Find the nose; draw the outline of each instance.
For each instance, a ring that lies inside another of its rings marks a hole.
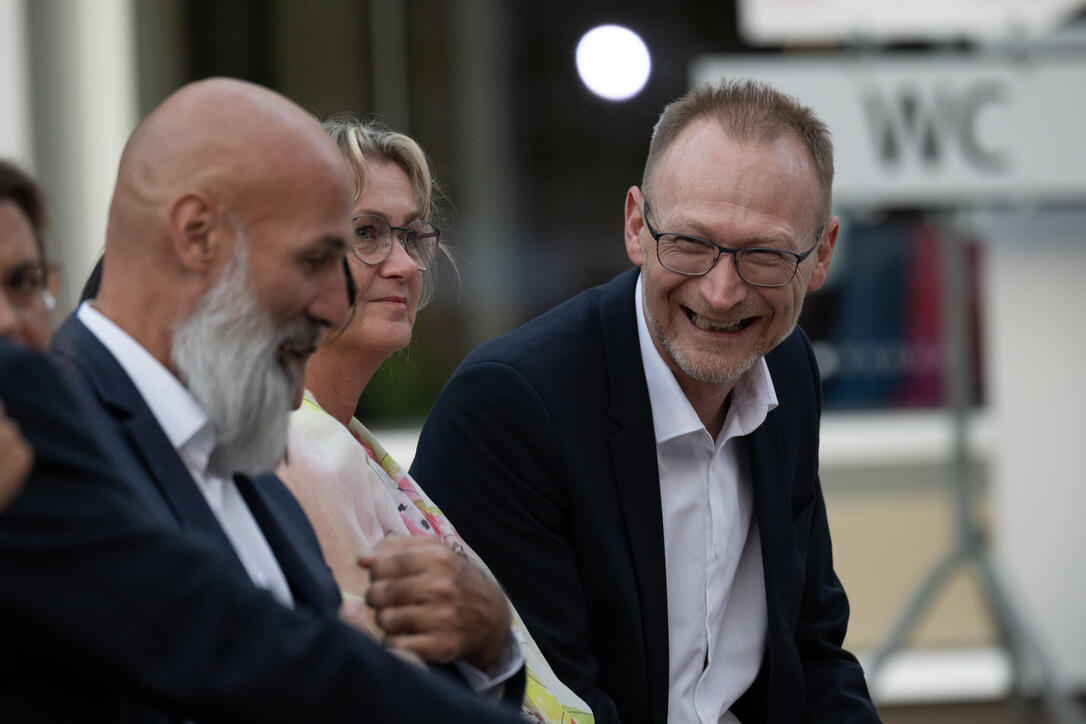
[[[307,311],[309,317],[323,326],[335,329],[343,325],[347,320],[350,306],[348,296],[347,278],[341,266],[337,264],[332,266],[322,277],[320,285],[316,293],[310,302]]]
[[[407,278],[414,274],[419,272],[419,264],[407,251],[401,240],[394,233],[392,246],[388,256],[381,264],[378,272],[382,277]]]
[[[19,328],[20,322],[19,312],[11,303],[4,292],[0,289],[0,337],[14,339]]]
[[[749,291],[749,287],[738,274],[734,257],[728,254],[722,254],[714,267],[706,274],[699,278],[699,288],[703,297],[713,308],[721,310],[729,309],[744,300]]]

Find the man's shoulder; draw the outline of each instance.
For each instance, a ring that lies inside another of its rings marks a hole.
[[[64,380],[81,399],[84,405],[109,410],[112,416],[128,416],[144,410],[146,403],[136,386],[121,364],[98,338],[80,319],[77,312],[73,312],[54,333],[50,341],[49,356]]]
[[[112,362],[118,372],[120,368],[108,353],[106,349],[79,319],[74,311],[61,325],[52,336],[49,348],[49,355],[62,376],[69,385],[91,391],[94,387],[93,380],[102,375],[96,375],[95,371],[101,369],[104,362]]]
[[[461,367],[482,363],[499,363],[521,368],[548,362],[559,363],[563,360],[583,353],[586,347],[592,349],[600,347],[607,336],[617,333],[617,318],[623,308],[628,307],[632,318],[634,285],[637,277],[637,269],[619,275],[608,282],[588,289],[561,303],[528,322],[513,330],[480,345],[464,360]]]
[[[821,386],[820,375],[813,346],[804,331],[798,325],[789,336],[765,356],[774,388],[781,410],[790,410],[794,412],[802,408],[818,415],[821,408]]]
[[[778,370],[787,370],[808,369],[814,364],[813,347],[805,332],[797,325],[792,332],[779,344],[766,355],[766,360],[771,372]]]
[[[0,337],[0,391],[5,399],[26,396],[45,395],[63,395],[66,391],[57,376],[56,370],[45,355]]]

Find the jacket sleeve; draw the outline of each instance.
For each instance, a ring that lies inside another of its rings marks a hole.
[[[422,432],[411,472],[501,582],[548,662],[561,681],[588,703],[597,722],[619,722],[614,702],[597,685],[597,662],[592,650],[585,595],[570,525],[570,502],[553,422],[544,401],[528,379],[513,366],[499,362],[478,362],[465,365],[454,375],[434,405]]]
[[[815,472],[814,495],[811,505],[811,522],[807,548],[807,558],[799,613],[795,628],[795,642],[804,671],[806,687],[808,722],[860,724],[880,721],[870,697],[862,669],[853,655],[843,648],[849,615],[849,605],[844,589],[833,569],[831,538],[821,484]],[[815,395],[815,416],[813,424],[817,426],[821,415],[821,383],[816,361],[809,343],[803,336]]]
[[[107,427],[65,387],[47,359],[0,341],[0,397],[35,451],[35,465],[24,491],[0,517],[0,669],[19,674],[0,677],[0,699],[26,697],[12,688],[24,685],[39,671],[39,689],[62,695],[76,681],[93,680],[196,721],[457,721],[515,722],[517,717],[389,656],[378,645],[331,618],[310,616],[279,605],[268,593],[237,577],[213,548],[149,519],[124,481],[122,469],[115,469],[110,450],[121,443],[96,432]]]
[[[849,608],[844,590],[832,568],[832,556],[824,501],[820,486],[814,499],[805,580],[799,614],[795,629],[795,642],[804,671],[807,697],[808,722],[838,722],[852,724],[878,722],[879,718],[870,699],[863,672],[858,662],[842,645],[847,627]]]

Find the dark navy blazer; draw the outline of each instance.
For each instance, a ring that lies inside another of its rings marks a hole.
[[[591,704],[599,722],[666,724],[669,677],[665,561],[657,459],[651,411],[639,347],[633,295],[637,269],[575,297],[511,333],[482,345],[461,364],[439,397],[424,428],[411,472],[500,579],[558,676]],[[768,615],[767,648],[758,679],[732,709],[743,722],[878,722],[858,662],[841,647],[849,615],[845,594],[833,570],[829,532],[818,474],[818,436],[821,399],[819,375],[807,338],[798,329],[766,358],[780,404],[747,440],[763,556]]]
[[[67,385],[48,358],[0,340],[0,399],[35,451],[35,465],[25,488],[0,517],[0,722],[222,722],[375,721],[426,722],[446,720],[514,724],[517,716],[386,654],[376,643],[335,620],[338,594],[321,560],[313,531],[289,494],[262,480],[244,483],[249,504],[278,558],[298,602],[298,609],[285,608],[251,582],[192,481],[171,448],[163,451],[164,435],[142,406],[125,393],[123,376],[100,374],[109,369],[71,320],[56,342],[74,386]],[[182,472],[195,497],[179,484]]]
[[[111,353],[73,314],[52,337],[52,350],[68,383],[86,393],[112,420],[115,432],[127,444],[143,474],[142,484],[135,486],[144,499],[146,510],[164,524],[172,524],[189,536],[198,537],[217,547],[239,575],[247,574],[231,543],[185,465],[134,384]],[[317,615],[335,616],[341,601],[338,588],[323,558],[316,538],[306,516],[289,490],[273,475],[265,475],[253,480],[237,475],[235,481],[282,569],[297,607]]]

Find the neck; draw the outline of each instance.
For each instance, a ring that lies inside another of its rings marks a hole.
[[[339,345],[334,339],[314,353],[308,362],[305,377],[306,386],[321,407],[346,427],[353,416],[361,394],[383,360],[383,355],[366,355],[365,351],[349,345]]]
[[[730,405],[731,392],[734,387],[734,382],[723,385],[715,385],[690,379],[684,375],[677,378],[680,387],[708,432],[715,441],[721,431]]]
[[[127,300],[119,299],[107,294],[100,294],[92,302],[95,309],[123,330],[172,373],[176,376],[177,372],[173,367],[170,352],[172,345],[172,330],[176,320],[169,316],[164,316],[161,312],[172,307],[150,297],[144,299],[139,303],[131,303]],[[135,314],[134,310],[144,310]],[[148,310],[162,310],[157,312]]]

